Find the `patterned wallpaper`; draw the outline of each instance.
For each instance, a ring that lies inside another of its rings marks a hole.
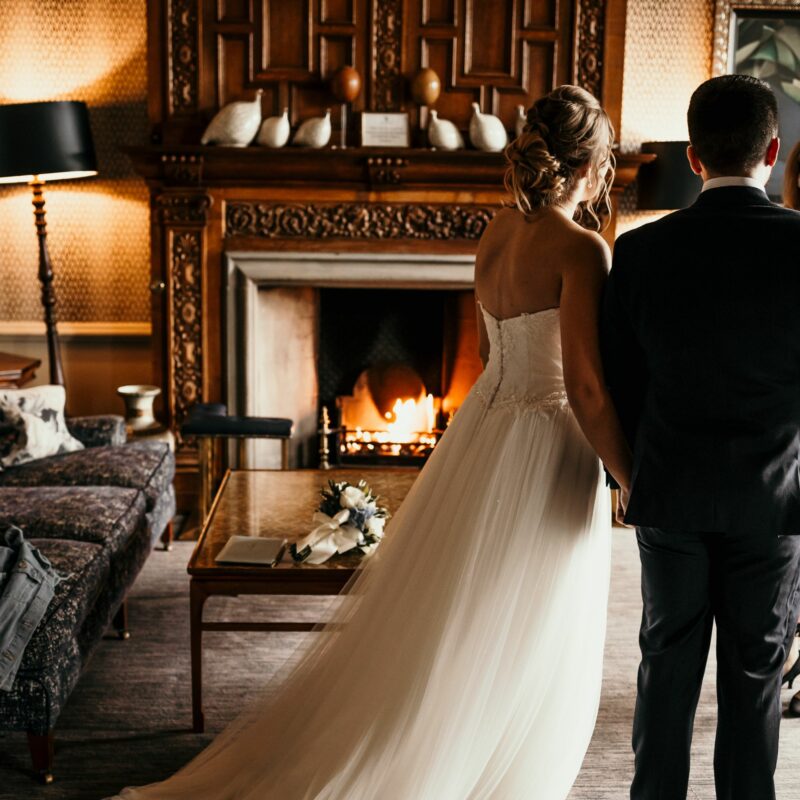
[[[690,97],[695,87],[711,76],[711,65],[713,34],[714,0],[628,0],[623,92],[621,148],[626,152],[636,151],[643,141],[687,140],[686,113]],[[662,212],[640,212],[636,210],[636,188],[632,185],[622,198],[617,229],[619,233],[662,215]]]
[[[143,143],[147,137],[146,88],[146,0],[16,0],[4,2],[0,22],[0,103],[74,99],[88,103],[99,164],[98,178],[52,183],[45,191],[48,225],[48,242],[56,276],[59,319],[67,321],[149,321],[149,223],[147,190],[118,146]],[[30,190],[26,185],[0,185],[0,320],[37,320],[41,318],[37,274],[38,257]]]

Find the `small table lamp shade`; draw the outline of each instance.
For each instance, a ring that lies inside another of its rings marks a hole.
[[[86,104],[78,101],[54,101],[4,105],[0,106],[0,183],[30,182],[35,177],[42,181],[78,178],[97,174],[97,163]]]
[[[689,141],[643,142],[641,149],[643,153],[654,153],[658,156],[654,161],[642,165],[638,175],[638,210],[674,210],[684,208],[692,204],[697,198],[702,187],[702,180],[692,172],[686,153]]]

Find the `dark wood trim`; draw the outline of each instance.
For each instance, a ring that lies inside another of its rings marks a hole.
[[[245,188],[252,187],[303,187],[313,194],[324,188],[385,193],[389,191],[423,192],[436,189],[448,193],[478,190],[501,192],[506,162],[502,154],[468,150],[449,152],[426,149],[395,149],[359,148],[310,150],[290,147],[277,151],[261,148],[204,147],[198,146],[150,146],[125,148],[138,173],[153,185],[168,187]],[[619,176],[614,189],[622,191],[629,181],[630,170],[634,171],[649,158],[640,154],[618,155]],[[388,165],[385,169],[394,173],[391,180],[377,176],[374,167],[378,161]]]

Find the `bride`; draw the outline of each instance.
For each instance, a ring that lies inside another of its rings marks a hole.
[[[597,209],[608,206],[612,176],[612,126],[596,99],[578,87],[562,86],[530,107],[524,132],[508,146],[506,184],[513,202],[498,213],[481,240],[475,264],[483,372],[389,526],[386,542],[366,563],[334,617],[336,631],[320,632],[285,680],[269,696],[239,718],[191,763],[165,782],[122,792],[123,800],[564,800],[576,778],[592,733],[599,701],[610,563],[610,509],[597,454],[622,487],[630,484],[631,456],[604,385],[597,336],[598,307],[610,256],[604,241],[574,220],[600,226]]]

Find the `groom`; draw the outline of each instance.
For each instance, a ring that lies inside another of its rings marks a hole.
[[[763,190],[779,150],[776,98],[765,82],[733,74],[702,83],[692,97],[688,113],[690,166],[705,182],[695,205],[618,238],[601,316],[606,377],[634,453],[633,481],[624,521],[636,526],[642,566],[643,615],[640,635],[641,659],[633,737],[635,775],[631,791],[632,800],[684,800],[687,794],[692,729],[714,621],[717,628],[718,723],[714,763],[717,800],[773,800],[781,711],[780,688],[782,671],[800,608],[800,214],[772,204]]]

